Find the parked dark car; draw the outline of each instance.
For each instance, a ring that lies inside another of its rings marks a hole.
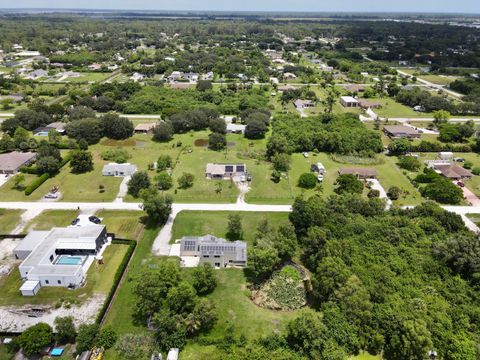
[[[90,216],[89,219],[89,221],[95,223],[95,224],[99,224],[101,223],[101,219],[97,218],[99,217],[94,216]]]
[[[71,223],[72,226],[77,225],[80,220],[81,219],[78,218],[74,219]]]

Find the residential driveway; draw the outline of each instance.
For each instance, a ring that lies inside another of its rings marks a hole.
[[[127,194],[128,188],[128,183],[131,178],[130,176],[125,176],[122,181],[119,187],[119,191],[116,198],[114,202],[119,203],[123,202],[124,198]]]
[[[386,207],[387,211],[392,205],[392,201],[389,199],[385,190],[379,181],[380,180],[374,179],[367,179],[367,183],[368,181],[371,185],[371,189],[378,190],[380,194],[379,198],[387,200],[386,201]]]
[[[8,181],[9,177],[8,179],[7,175],[5,175],[1,174],[0,177],[0,187],[5,184]]]
[[[464,187],[460,189],[464,190],[463,191],[464,198],[473,206],[480,206],[480,199],[470,190],[466,187]],[[456,181],[452,182],[456,185]]]

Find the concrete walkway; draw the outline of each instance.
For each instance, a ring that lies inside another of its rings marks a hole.
[[[380,199],[384,199],[386,202],[386,210],[390,209],[392,205],[392,201],[388,198],[387,193],[384,188],[381,184],[378,179],[367,179],[367,182],[371,184],[371,189],[379,191],[380,195],[379,194]]]
[[[119,191],[114,202],[117,203],[123,203],[124,199],[124,198],[127,194],[128,190],[128,185],[127,185],[131,178],[130,176],[125,176],[122,180],[122,181],[119,187]]]

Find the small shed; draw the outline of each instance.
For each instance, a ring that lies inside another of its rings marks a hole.
[[[38,292],[41,286],[40,287],[40,282],[36,280],[28,280],[24,282],[20,288],[20,292],[21,292],[23,296],[35,296]]]
[[[179,350],[178,348],[171,348],[168,353],[167,358],[167,360],[178,360]]]

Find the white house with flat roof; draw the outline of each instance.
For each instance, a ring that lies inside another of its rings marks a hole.
[[[133,175],[137,170],[137,168],[135,165],[128,163],[118,164],[120,163],[110,163],[105,165],[104,166],[102,172],[102,176],[107,176],[124,177]]]
[[[359,104],[358,100],[351,96],[341,96],[340,99],[340,103],[345,107],[358,107],[359,105]]]
[[[54,228],[48,231],[30,231],[27,235],[17,246],[13,252],[17,259],[23,260],[19,267],[20,276],[25,281],[20,290],[24,296],[34,296],[42,286],[54,286],[76,288],[85,281],[86,273],[98,254],[102,252],[107,243],[107,234],[105,225],[92,225],[80,227]]]

